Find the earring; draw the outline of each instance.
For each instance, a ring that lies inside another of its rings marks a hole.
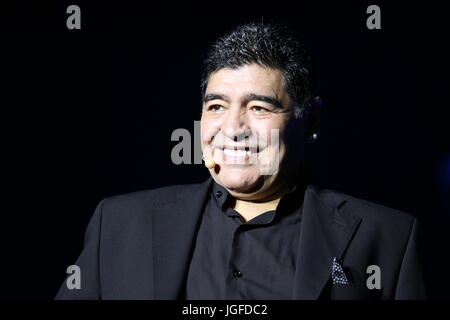
[[[319,134],[318,133],[314,133],[310,136],[309,137],[306,142],[309,144],[313,144],[313,143],[317,142],[318,138],[319,138]]]

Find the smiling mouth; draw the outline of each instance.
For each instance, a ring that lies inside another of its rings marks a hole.
[[[251,151],[241,150],[227,149],[223,149],[223,153],[228,156],[234,157],[251,156],[252,152]]]
[[[218,147],[219,150],[222,151],[224,163],[226,164],[229,163],[235,163],[236,161],[245,163],[252,159],[252,156],[257,155],[260,151],[259,147],[251,147],[229,146],[225,146],[223,147]]]

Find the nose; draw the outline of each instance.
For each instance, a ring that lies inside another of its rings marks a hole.
[[[225,117],[221,127],[221,131],[225,136],[234,141],[239,141],[250,135],[250,129],[248,125],[248,120],[246,112],[237,107],[235,108],[230,108]]]

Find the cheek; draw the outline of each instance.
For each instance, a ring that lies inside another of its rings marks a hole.
[[[217,131],[217,125],[213,124],[215,123],[209,120],[204,120],[202,117],[200,127],[200,135],[201,143],[202,145],[206,145],[210,143],[213,137]]]
[[[284,132],[285,130],[282,124],[270,122],[271,123],[260,123],[253,126],[253,131],[257,133],[258,138],[262,144],[269,145],[276,144],[277,142],[281,146],[284,142]]]

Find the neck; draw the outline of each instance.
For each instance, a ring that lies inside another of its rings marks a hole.
[[[268,211],[276,210],[277,207],[282,197],[291,190],[292,186],[291,184],[287,184],[275,192],[271,195],[267,197],[263,200],[248,200],[237,198],[235,198],[231,206],[237,212],[243,217],[246,222]]]
[[[256,202],[237,199],[233,202],[232,208],[236,211],[243,217],[246,222],[253,219],[258,216],[268,211],[275,210],[282,197],[265,202]]]
[[[282,197],[286,194],[291,191],[295,181],[299,181],[299,178],[304,178],[296,175],[302,175],[300,170],[295,170],[296,173],[289,178],[285,175],[283,181],[289,181],[289,183],[284,183],[282,187],[262,199],[254,199],[250,200],[241,198],[237,196],[234,196],[234,201],[230,204],[231,208],[238,212],[243,218],[246,222],[268,211],[275,210],[277,207]]]

